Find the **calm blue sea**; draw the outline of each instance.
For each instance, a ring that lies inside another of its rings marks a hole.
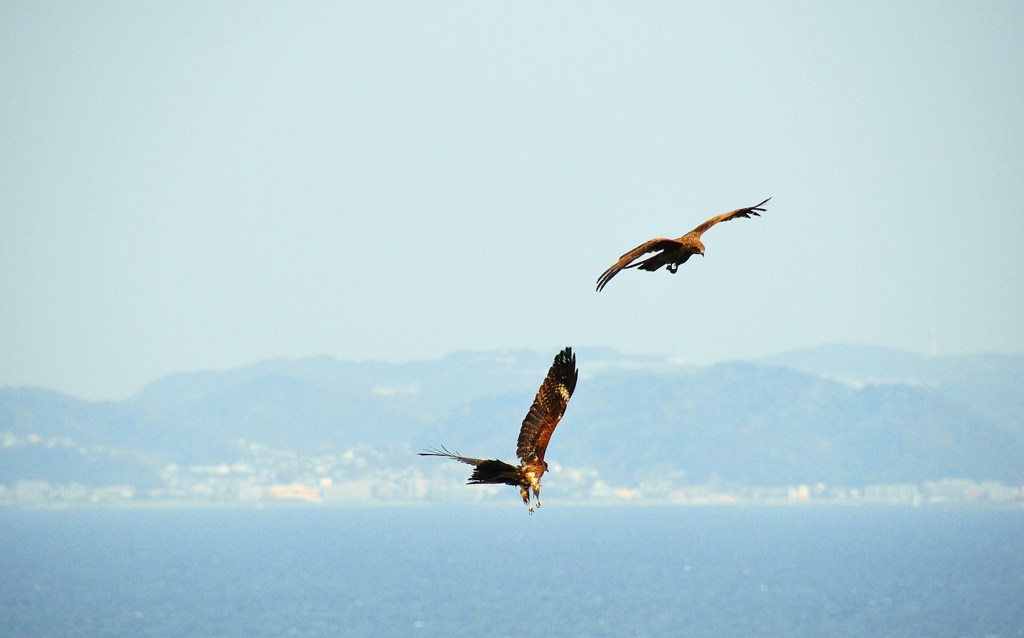
[[[660,508],[547,506],[531,517],[513,499],[505,506],[345,509],[0,511],[0,635],[5,637],[74,636],[263,636],[582,637],[591,636],[784,637],[1024,637],[1024,512],[870,508]]]

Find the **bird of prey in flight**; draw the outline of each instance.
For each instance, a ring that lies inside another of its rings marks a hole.
[[[562,417],[575,387],[578,376],[575,357],[571,348],[567,347],[557,354],[521,426],[517,445],[518,467],[500,460],[472,458],[450,452],[445,448],[431,449],[418,454],[422,456],[439,456],[453,459],[475,467],[467,484],[506,484],[518,487],[523,501],[532,515],[534,509],[530,496],[531,489],[538,508],[541,504],[539,497],[542,475],[549,468],[544,458],[551,435]]]
[[[742,208],[713,217],[698,226],[688,233],[676,239],[662,238],[654,238],[640,245],[621,256],[618,261],[606,270],[597,280],[597,291],[600,292],[614,276],[624,269],[633,268],[650,271],[655,271],[663,266],[667,266],[668,271],[674,274],[680,265],[687,261],[691,255],[697,254],[704,255],[704,245],[700,242],[701,235],[717,223],[731,220],[740,217],[760,216],[765,210],[764,205],[772,198],[768,198],[754,206]],[[656,254],[639,261],[642,256],[652,252]]]

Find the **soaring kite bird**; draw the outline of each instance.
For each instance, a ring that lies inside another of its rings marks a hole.
[[[530,501],[531,488],[538,507],[542,506],[539,497],[542,475],[549,468],[544,459],[547,446],[553,432],[563,415],[576,384],[578,376],[575,357],[568,346],[558,354],[548,372],[521,427],[517,445],[518,467],[496,459],[487,460],[461,456],[444,448],[420,452],[420,456],[438,456],[451,458],[475,467],[467,484],[503,484],[518,486],[523,501],[532,515],[534,508]]]
[[[654,238],[640,245],[621,256],[619,260],[604,272],[597,281],[597,292],[601,291],[614,276],[625,268],[638,268],[642,270],[655,271],[666,265],[670,273],[675,273],[680,265],[688,260],[691,255],[697,254],[704,255],[704,246],[700,240],[701,235],[717,223],[731,220],[739,217],[750,218],[751,215],[758,216],[766,210],[762,207],[772,198],[769,198],[754,206],[739,209],[713,217],[698,226],[688,233],[676,239]],[[659,253],[640,261],[636,261],[642,256],[651,252]]]

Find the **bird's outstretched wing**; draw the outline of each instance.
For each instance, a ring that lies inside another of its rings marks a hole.
[[[632,262],[647,253],[664,250],[671,247],[677,243],[677,240],[665,238],[655,238],[645,242],[622,255],[617,262],[610,267],[601,275],[597,281],[597,291],[601,291],[610,280],[623,269],[631,267]]]
[[[451,453],[443,445],[440,449],[433,448],[417,453],[422,456],[436,456],[448,458],[474,466],[474,470],[468,482],[470,484],[501,484],[518,485],[520,481],[517,467],[496,459],[482,459],[462,456],[456,453]]]
[[[522,424],[517,445],[517,456],[524,462],[543,462],[548,443],[554,430],[564,413],[578,379],[575,356],[570,348],[566,347],[556,357],[536,395],[533,403]]]
[[[712,217],[692,230],[689,234],[699,236],[705,232],[717,223],[727,221],[741,217],[748,218],[752,216],[760,216],[760,212],[765,212],[764,204],[771,200],[771,196],[756,205],[735,210]]]

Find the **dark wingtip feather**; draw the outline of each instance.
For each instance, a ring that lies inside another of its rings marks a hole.
[[[576,357],[570,346],[567,346],[555,356],[554,365],[559,370],[558,380],[566,386],[570,395],[574,392],[578,377],[578,369],[576,363]]]
[[[457,458],[460,454],[450,452],[443,446],[440,448],[428,448],[418,453],[419,456],[438,456],[452,458]]]

